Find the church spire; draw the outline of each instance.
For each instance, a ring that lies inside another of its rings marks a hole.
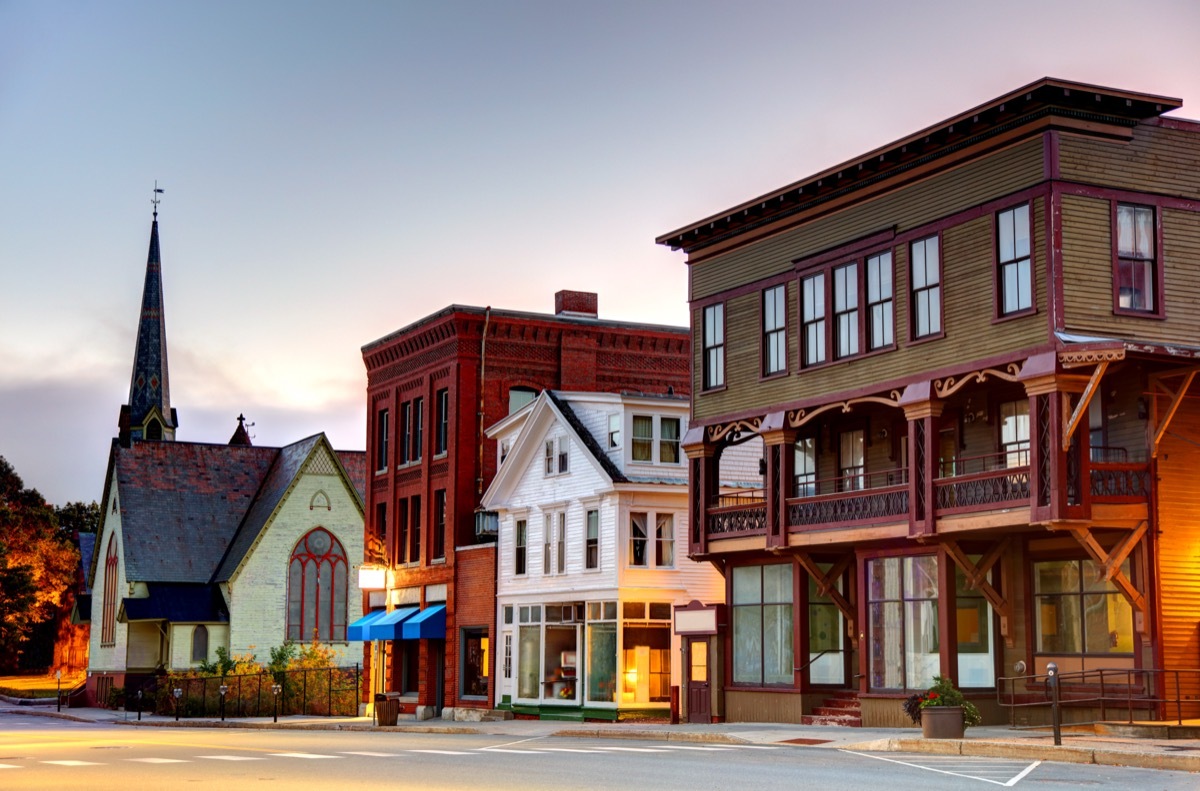
[[[156,182],[152,199],[154,209],[128,404],[122,407],[119,424],[119,440],[126,445],[130,439],[174,440],[178,417],[170,404],[166,340],[157,213],[159,196],[163,191]]]

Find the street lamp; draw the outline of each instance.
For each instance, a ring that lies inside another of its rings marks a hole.
[[[219,687],[221,715],[221,721],[223,722],[225,718],[225,703],[226,697],[229,687],[225,684],[221,684]]]
[[[57,690],[57,711],[61,712],[61,669],[55,671],[56,684]]]
[[[273,718],[274,722],[278,723],[278,699],[283,687],[277,683],[272,684],[272,692],[274,697]]]
[[[176,716],[176,721],[179,722],[180,712],[180,700],[184,691],[178,687],[173,690],[173,695],[175,700]]]

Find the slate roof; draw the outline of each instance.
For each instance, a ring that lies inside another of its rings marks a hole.
[[[304,459],[323,435],[318,434],[282,448],[133,440],[127,448],[114,441],[109,473],[116,476],[121,514],[126,578],[133,581],[207,584],[225,570],[222,560],[228,557],[234,569],[289,486]],[[361,499],[365,491],[365,453],[345,450],[337,453]]]
[[[122,598],[120,615],[123,621],[166,620],[172,622],[228,622],[229,615],[217,585],[168,583],[148,583],[149,596],[145,598]]]

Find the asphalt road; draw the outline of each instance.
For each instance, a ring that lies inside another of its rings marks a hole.
[[[101,725],[0,713],[0,789],[86,789],[132,791],[205,787],[206,791],[249,789],[512,789],[520,791],[547,789],[638,789],[702,791],[706,789],[872,789],[942,791],[1004,787],[1046,790],[1089,788],[1194,791],[1200,784],[1196,775],[1168,771],[949,756],[864,753],[797,745],[737,745],[545,737],[517,741],[499,735],[213,729]]]

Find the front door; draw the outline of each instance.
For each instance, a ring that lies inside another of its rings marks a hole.
[[[711,723],[711,700],[709,664],[709,645],[707,637],[689,637],[688,642],[688,657],[686,686],[687,690],[687,699],[688,721],[696,723]]]

